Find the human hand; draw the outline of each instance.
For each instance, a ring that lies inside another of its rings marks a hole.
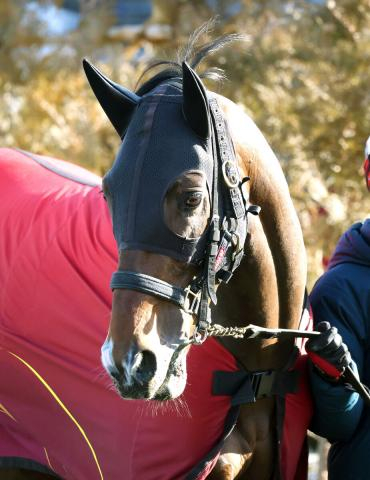
[[[346,367],[350,365],[351,361],[351,356],[346,345],[343,341],[336,327],[331,327],[329,322],[323,321],[316,326],[316,330],[322,334],[309,339],[306,344],[306,350],[309,357],[319,372],[333,380],[338,380]]]

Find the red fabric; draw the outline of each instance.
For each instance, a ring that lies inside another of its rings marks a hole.
[[[300,372],[298,391],[293,394],[287,394],[284,400],[284,408],[285,412],[282,435],[280,445],[280,456],[282,480],[306,480],[308,472],[308,457],[307,432],[313,413],[313,404],[309,384],[307,364],[308,357],[305,353],[304,345],[308,339],[297,339],[296,343],[301,353],[297,359],[293,369]],[[301,320],[300,329],[310,331],[313,325],[311,311],[305,310]]]
[[[152,402],[124,401],[110,388],[110,382],[100,363],[100,348],[107,334],[111,304],[110,277],[117,265],[116,250],[110,218],[99,187],[90,187],[61,177],[17,151],[4,149],[0,151],[0,228],[2,235],[0,252],[0,456],[23,456],[51,466],[61,477],[71,480],[118,479],[153,480],[180,479],[209,451],[221,434],[231,399],[211,396],[211,380],[214,369],[231,371],[236,368],[234,358],[214,340],[210,340],[200,347],[193,347],[189,355],[189,384],[181,400],[161,406]],[[47,159],[66,171],[81,174],[81,169],[64,162]],[[30,367],[44,379],[76,421],[75,423]]]
[[[370,192],[370,161],[368,157],[366,159],[365,157],[364,166],[363,164],[365,177],[367,187]]]
[[[307,351],[308,356],[317,367],[323,372],[329,376],[336,380],[341,376],[342,372],[337,369],[336,367],[326,360],[322,358],[317,354],[309,350],[308,353]]]
[[[287,394],[285,398],[285,412],[282,439],[281,440],[281,468],[283,480],[307,480],[308,454],[306,439],[306,433],[312,417],[313,411],[313,407],[309,388],[307,366],[307,355],[300,355],[293,369],[300,371],[299,388],[298,392],[293,394]]]
[[[235,358],[214,339],[209,339],[201,346],[193,346],[188,357],[188,385],[180,401],[158,404],[154,402],[124,401],[110,388],[110,382],[100,363],[100,349],[108,329],[111,301],[109,282],[111,274],[116,268],[116,246],[106,205],[100,193],[100,186],[92,187],[65,178],[45,168],[18,151],[0,148],[0,229],[2,236],[0,253],[0,456],[18,456],[33,459],[50,467],[63,478],[70,480],[119,479],[134,480],[180,480],[211,448],[222,434],[225,418],[230,406],[230,398],[210,394],[213,370],[236,370]],[[289,456],[284,456],[285,480],[291,479],[306,426],[295,413],[293,424],[288,423],[286,435],[296,443]],[[49,159],[60,170],[86,175],[90,180],[100,181],[97,177],[65,162]],[[287,401],[303,415],[302,405],[289,395]],[[212,468],[212,464],[198,478],[202,480]]]

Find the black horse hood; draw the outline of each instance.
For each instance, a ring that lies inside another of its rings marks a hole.
[[[200,263],[211,241],[217,243],[223,258],[230,257],[231,251],[230,246],[238,251],[240,259],[247,232],[247,200],[243,196],[240,177],[231,137],[225,120],[215,98],[208,94],[199,77],[185,61],[182,65],[182,75],[165,81],[142,97],[111,81],[85,60],[84,69],[91,86],[105,112],[123,141],[113,166],[104,179],[104,187],[111,209],[114,233],[119,249],[143,250],[159,253],[189,263]],[[205,176],[211,207],[212,240],[207,227],[199,238],[187,238],[177,235],[167,227],[164,217],[164,199],[169,189],[180,176],[193,171],[200,171]],[[226,219],[232,235],[233,243],[229,232],[223,245],[218,245],[220,238],[220,224]],[[229,263],[235,269],[236,265],[234,252]]]
[[[176,87],[171,85],[162,85],[141,99],[136,108],[113,166],[104,179],[105,189],[111,204],[114,232],[119,249],[138,249],[160,253],[186,262],[198,260],[204,251],[204,242],[197,239],[182,238],[171,231],[165,224],[163,213],[163,203],[165,195],[169,188],[178,177],[187,171],[200,170],[205,174],[209,191],[212,192],[213,158],[209,139],[201,139],[189,126],[184,117],[182,92]]]

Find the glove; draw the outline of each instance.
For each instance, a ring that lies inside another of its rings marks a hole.
[[[342,338],[338,332],[337,327],[331,327],[329,322],[323,321],[316,326],[316,330],[323,332],[316,337],[309,339],[306,344],[306,350],[309,357],[315,366],[318,372],[325,378],[329,380],[338,380],[345,368],[349,366],[351,362],[351,356],[347,346],[343,342]]]

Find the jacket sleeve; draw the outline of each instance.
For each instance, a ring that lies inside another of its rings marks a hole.
[[[310,297],[315,324],[325,320],[333,326],[337,327],[352,356],[352,368],[361,378],[363,369],[364,355],[362,341],[364,334],[365,324],[346,284],[333,275],[327,275],[315,287]],[[309,370],[311,385],[315,408],[313,420],[310,429],[317,434],[332,441],[347,440],[352,436],[359,422],[363,408],[363,401],[359,395],[343,383],[331,383],[320,376],[311,363]]]

